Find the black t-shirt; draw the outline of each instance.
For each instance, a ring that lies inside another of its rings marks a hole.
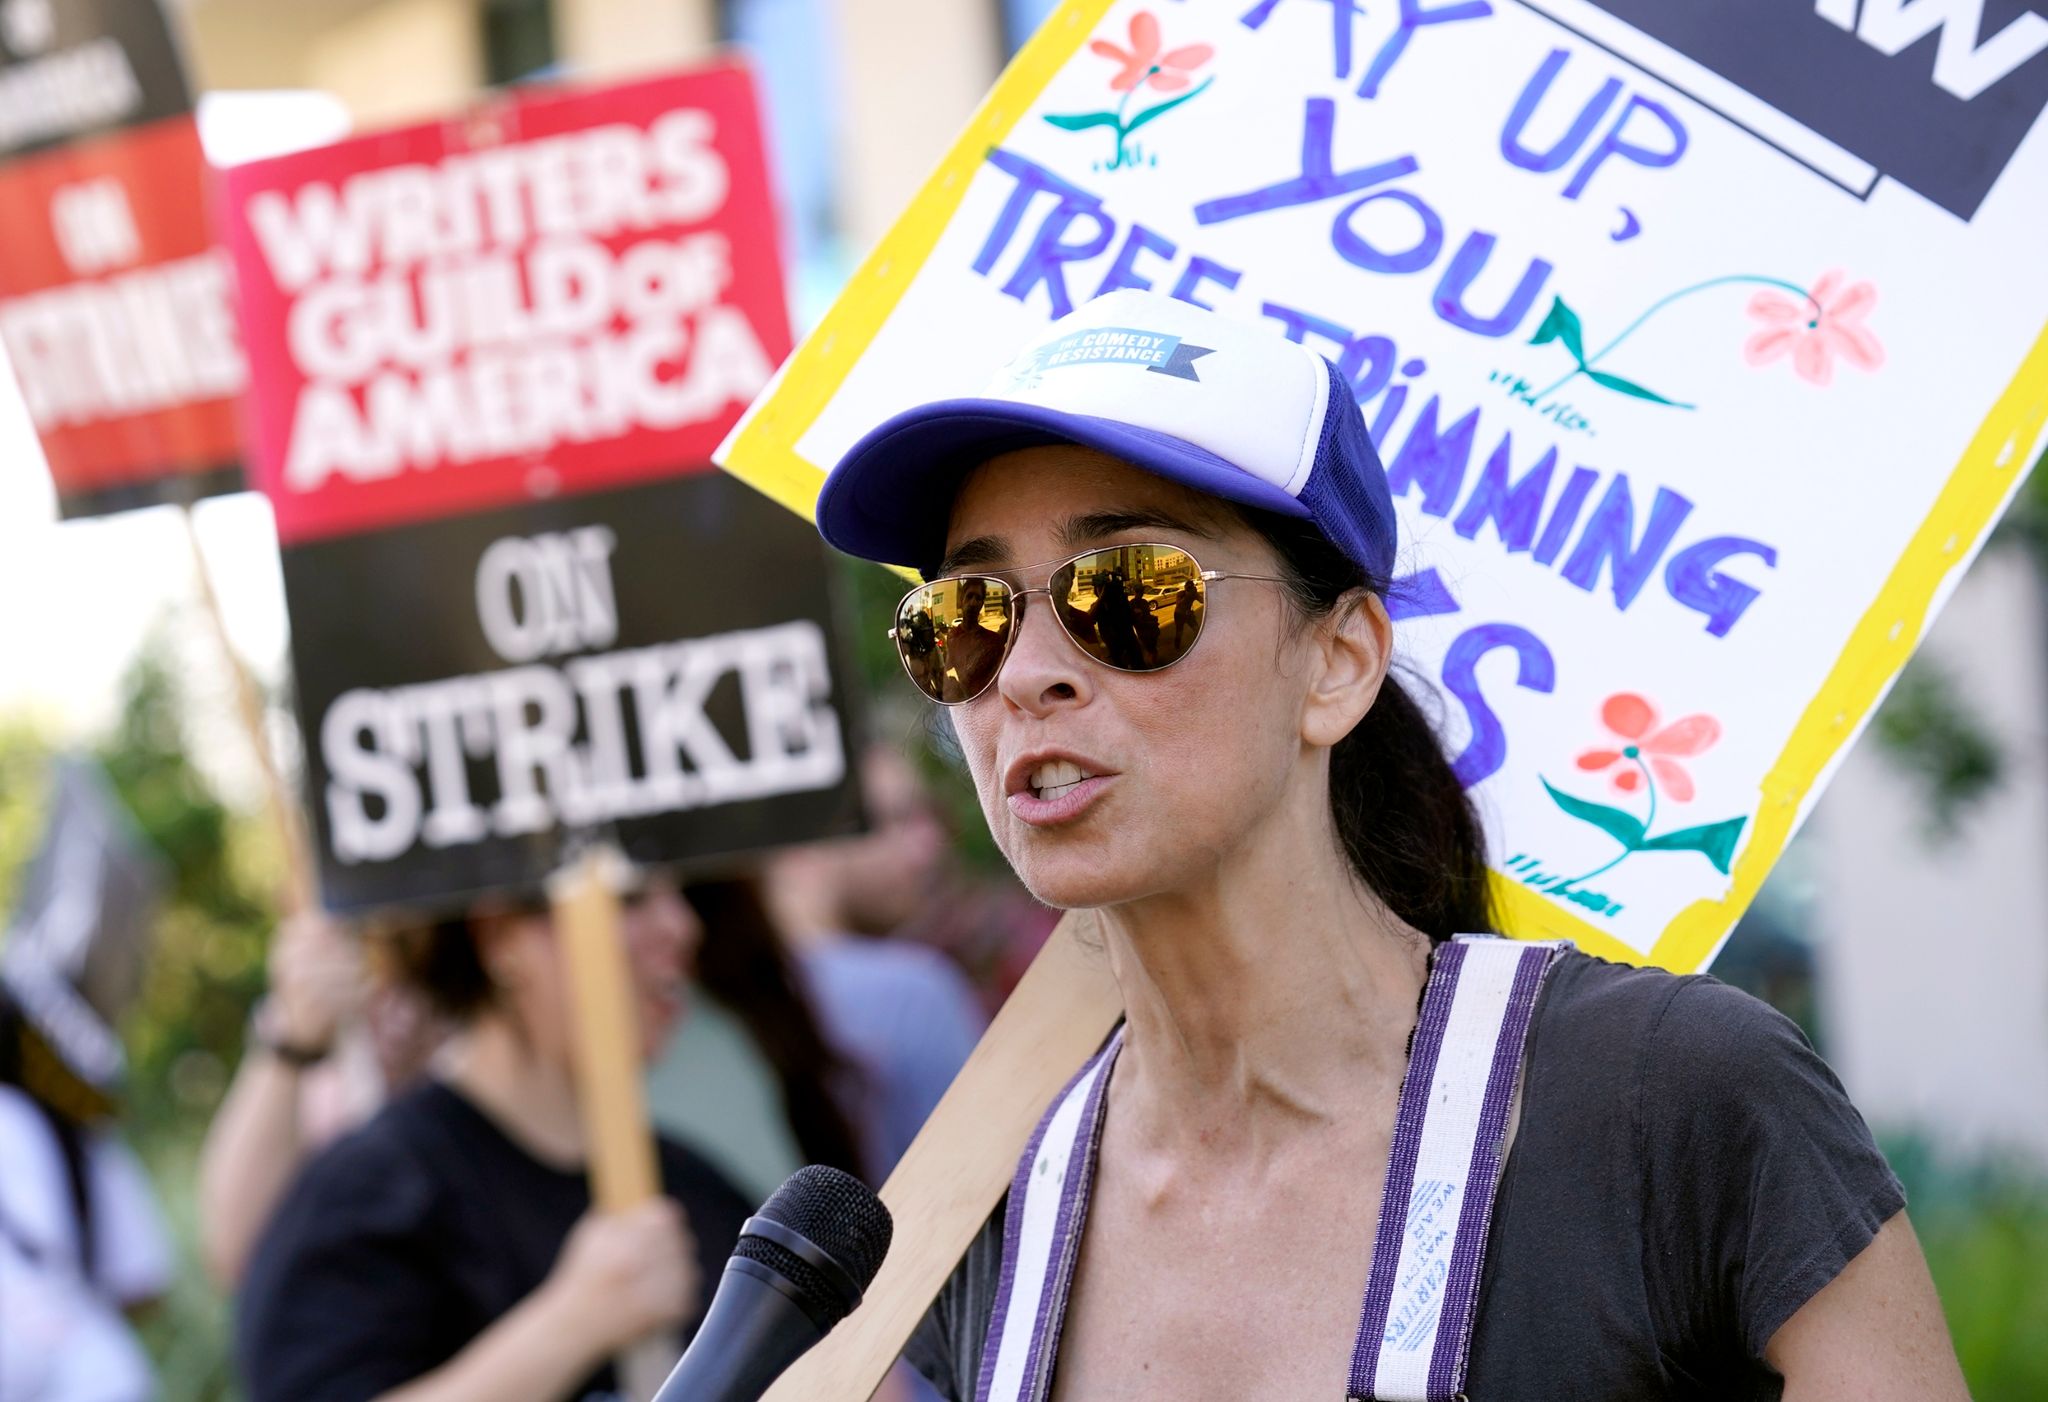
[[[438,1368],[542,1283],[572,1227],[590,1205],[586,1177],[544,1165],[514,1143],[466,1098],[438,1082],[413,1089],[306,1165],[265,1231],[239,1293],[237,1355],[250,1402],[364,1402]],[[702,1158],[664,1139],[658,1147],[664,1189],[686,1210],[707,1303],[751,1207],[735,1188]],[[575,1398],[610,1398],[616,1387],[608,1366],[570,1394]]]
[[[1569,953],[1552,969],[1534,1017],[1524,1104],[1490,1229],[1466,1392],[1477,1402],[1537,1398],[1550,1402],[1640,1402],[1648,1398],[1777,1399],[1783,1382],[1761,1359],[1777,1327],[1840,1272],[1904,1204],[1904,1194],[1839,1082],[1793,1023],[1764,1004],[1709,977],[1678,977]],[[998,1207],[905,1351],[947,1399],[971,1402],[999,1277],[1003,1207]],[[1337,1375],[1324,1402],[1342,1402],[1346,1379]],[[1370,1229],[1364,1228],[1358,1250],[1370,1253]]]

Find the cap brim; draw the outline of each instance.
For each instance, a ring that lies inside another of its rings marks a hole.
[[[816,523],[828,544],[857,557],[929,571],[942,556],[954,495],[965,474],[994,455],[1030,446],[1068,442],[1100,451],[1144,470],[1232,502],[1293,517],[1310,518],[1310,511],[1284,490],[1187,441],[1114,420],[995,399],[954,399],[923,405],[898,415],[861,438],[827,477],[816,506]]]

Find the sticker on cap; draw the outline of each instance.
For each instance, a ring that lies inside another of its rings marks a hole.
[[[1014,388],[1034,388],[1048,370],[1091,364],[1124,364],[1176,378],[1200,382],[1192,362],[1213,352],[1213,348],[1186,343],[1178,336],[1135,328],[1103,327],[1069,333],[1032,350],[1012,363],[1009,377]]]

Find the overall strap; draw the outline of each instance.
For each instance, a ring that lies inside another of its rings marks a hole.
[[[1120,1026],[1106,1047],[1076,1074],[1040,1121],[1019,1164],[1008,1198],[998,1291],[985,1338],[975,1402],[1042,1402],[1048,1393],[1051,1370],[1087,1212],[1104,1117],[1105,1091],[1124,1034]]]
[[[1347,1391],[1350,1402],[1449,1402],[1463,1393],[1478,1298],[1482,1260],[1534,1008],[1543,980],[1566,944],[1461,936],[1436,950],[1403,1082],[1368,1283]]]

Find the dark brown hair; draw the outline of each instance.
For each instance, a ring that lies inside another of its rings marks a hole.
[[[396,981],[418,990],[438,1012],[458,1022],[467,1021],[494,1001],[495,989],[479,953],[468,914],[457,914],[422,923],[386,926],[375,931],[371,946],[378,969]]]
[[[858,1138],[844,1106],[858,1102],[864,1089],[861,1073],[829,1044],[783,948],[752,878],[693,880],[681,892],[704,925],[704,938],[696,960],[699,986],[738,1018],[777,1078],[785,1117],[805,1161],[863,1173]],[[481,959],[468,915],[456,915],[386,933],[392,972],[425,994],[438,1010],[457,1020],[468,1020],[492,1004],[497,992]],[[536,898],[530,909],[546,910]]]
[[[1435,694],[1426,682],[1402,683],[1390,669],[1370,710],[1331,753],[1330,806],[1334,825],[1351,866],[1361,880],[1400,919],[1439,942],[1455,934],[1494,930],[1484,838],[1478,815],[1443,750],[1434,724],[1416,698]],[[1282,566],[1294,604],[1308,621],[1326,617],[1355,589],[1386,597],[1390,582],[1373,578],[1306,521],[1241,507],[1242,521],[1272,547]]]
[[[744,877],[692,881],[683,893],[704,924],[705,936],[696,962],[701,987],[738,1017],[776,1075],[787,1120],[805,1161],[865,1176],[859,1144],[845,1107],[860,1100],[866,1087],[860,1071],[829,1044],[766,909],[755,879]]]

